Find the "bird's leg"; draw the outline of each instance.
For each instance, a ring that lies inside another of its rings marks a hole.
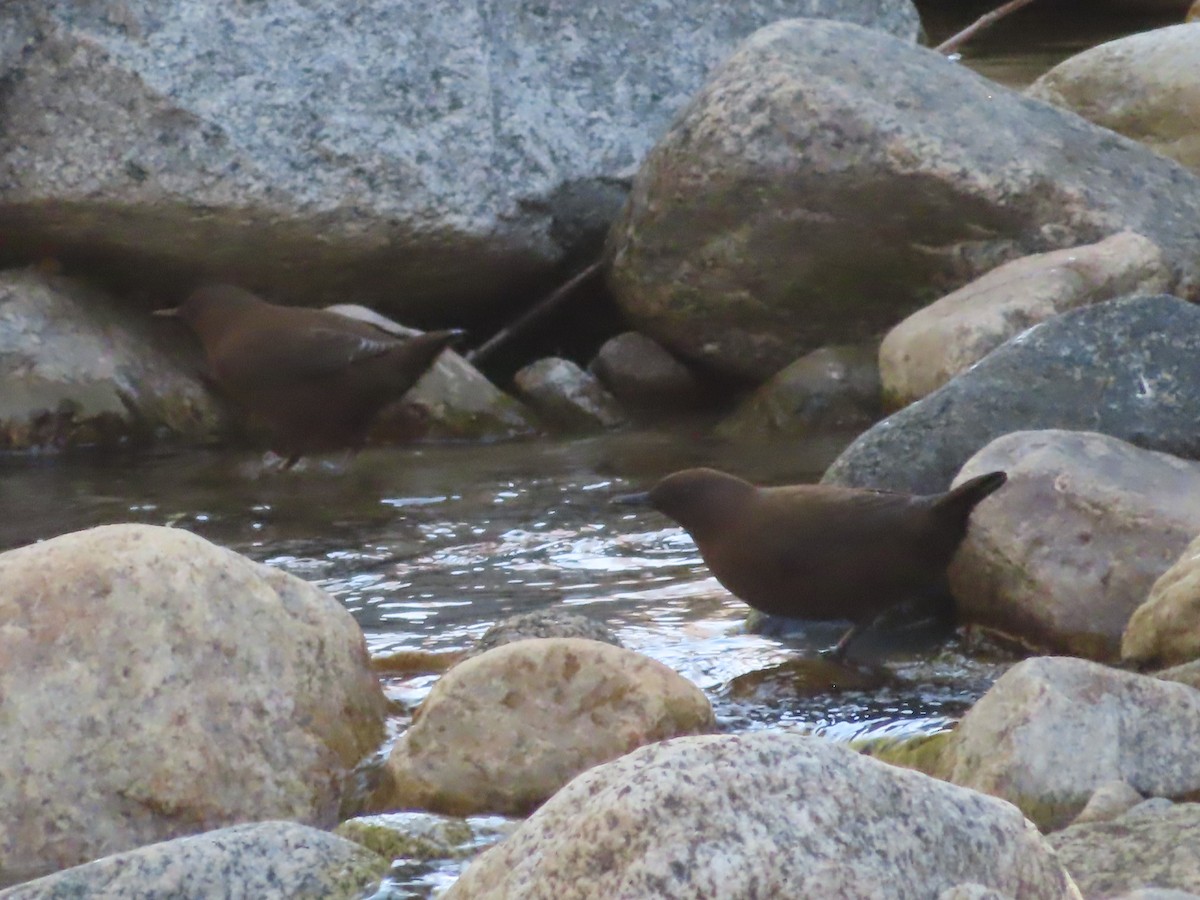
[[[853,640],[863,631],[866,626],[864,623],[860,622],[854,624],[845,632],[831,651],[829,651],[829,656],[832,660],[840,662],[845,658],[848,649]]]

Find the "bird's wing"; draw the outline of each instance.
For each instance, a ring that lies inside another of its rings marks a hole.
[[[336,327],[315,325],[289,332],[283,335],[265,329],[238,335],[238,339],[220,347],[213,364],[222,379],[232,382],[249,381],[259,385],[284,382],[336,373],[356,363],[379,356],[395,348],[398,340],[380,333],[379,339]]]

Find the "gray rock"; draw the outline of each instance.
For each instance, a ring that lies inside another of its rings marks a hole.
[[[1143,796],[1187,799],[1200,792],[1200,760],[1194,750],[1200,735],[1200,690],[1074,658],[1040,657],[1024,660],[1005,673],[967,713],[942,749],[938,772],[954,783],[1014,802],[1042,830],[1062,829],[1080,814],[1099,786],[1122,780]]]
[[[965,883],[945,890],[938,895],[938,900],[1015,900],[1010,895],[975,883]]]
[[[1200,169],[1200,79],[1195,78],[1200,66],[1200,32],[1183,24],[1151,30],[1114,40],[1071,57],[1040,77],[1026,91],[1026,95],[1066,108],[1095,123],[1143,143],[1160,154],[1168,156],[1193,169]]]
[[[678,735],[710,731],[714,724],[711,704],[700,689],[674,671],[642,654],[596,641],[574,638],[543,638],[509,643],[455,665],[440,679],[414,715],[413,725],[400,737],[387,761],[394,793],[375,797],[375,809],[422,809],[454,815],[478,813],[526,814],[583,770],[615,758],[638,746]]]
[[[1200,294],[1200,218],[1200,176],[1074,115],[1016,94],[933,52],[846,23],[795,19],[756,32],[714,76],[648,156],[636,179],[625,212],[610,234],[611,286],[632,324],[677,354],[736,374],[765,379],[812,347],[864,338],[1011,258],[1092,242],[1126,228],[1144,235],[1161,246],[1181,297]]]
[[[671,411],[690,409],[704,403],[706,392],[697,375],[648,336],[635,332],[626,332],[608,340],[600,349],[590,365],[591,369],[622,403],[633,409]]]
[[[499,304],[551,275],[568,251],[598,243],[623,198],[626,174],[721,58],[757,27],[786,16],[824,14],[885,28],[912,40],[920,24],[910,0],[758,0],[735,4],[681,0],[652,7],[630,0],[606,5],[603,16],[587,5],[375,0],[294,0],[228,5],[192,0],[126,0],[116,5],[47,0],[5,4],[5,114],[0,140],[0,234],[7,254],[26,255],[50,244],[70,263],[103,261],[103,275],[144,284],[224,280],[317,303],[351,298],[429,320],[456,303],[462,311]]]
[[[317,829],[288,822],[266,821],[226,828],[146,846],[128,852],[112,855],[0,892],[0,900],[210,900],[217,897],[268,900],[355,900],[388,871],[389,861],[355,843]]]
[[[527,365],[515,374],[514,383],[522,395],[546,422],[568,431],[593,431],[616,427],[626,420],[617,400],[600,384],[596,377],[569,360],[558,358],[544,358]]]
[[[886,405],[895,410],[931,393],[1013,336],[1042,321],[1075,308],[1133,294],[1152,294],[1166,290],[1170,278],[1158,246],[1133,232],[1122,232],[1097,243],[1025,257],[1006,263],[908,317],[888,333],[879,349],[879,365]]]
[[[1200,803],[1180,803],[1153,815],[1138,815],[1134,811],[1111,822],[1074,825],[1048,837],[1048,841],[1056,850],[1062,863],[1071,873],[1085,897],[1115,897],[1129,891],[1152,890],[1167,895],[1149,894],[1157,900],[1181,900],[1178,891],[1186,892],[1184,898],[1200,893]]]
[[[881,413],[880,375],[876,347],[861,345],[846,345],[815,350],[784,368],[742,402],[736,411],[717,426],[716,435],[735,440],[758,440],[804,437],[815,431],[866,427],[877,420]]]
[[[1189,458],[1200,458],[1200,432],[1195,425],[1195,410],[1200,407],[1200,307],[1166,295],[1122,299],[1074,310],[1044,322],[1006,342],[971,368],[923,399],[881,421],[855,440],[826,471],[823,482],[928,493],[944,490],[969,457],[998,436],[1021,430],[1060,429],[1100,432],[1146,448]]]
[[[1154,583],[1172,564],[1200,527],[1200,464],[1145,450],[1101,434],[1050,430],[1009,434],[995,440],[968,461],[956,481],[997,470],[1008,471],[1009,482],[973,512],[968,533],[948,571],[960,618],[1010,635],[1034,647],[1113,662],[1120,655],[1122,633]]]
[[[0,874],[11,883],[156,841],[249,820],[283,818],[324,826],[335,825],[347,779],[355,764],[383,741],[386,700],[372,671],[361,631],[345,607],[313,585],[225,550],[183,530],[143,525],[109,525],[63,536],[0,554],[0,709],[6,751],[0,755]]]
[[[359,844],[389,860],[403,858],[408,860],[437,861],[471,857],[501,840],[513,831],[518,823],[499,816],[485,817],[457,818],[421,812],[399,812],[354,818],[337,825],[334,834]]]
[[[577,777],[536,812],[510,838],[475,860],[444,899],[600,900],[604,898],[820,898],[849,897],[928,898],[957,885],[971,882],[1029,900],[1078,897],[1047,844],[1010,804],[868,758],[818,738],[784,731],[684,738],[647,746]]]
[[[151,326],[151,316],[121,309],[109,296],[74,281],[30,269],[0,272],[0,448],[9,450],[56,449],[86,445],[114,446],[163,439],[198,441],[212,437],[223,424],[219,406],[205,389],[196,372],[179,364],[168,334]]]
[[[485,632],[468,652],[468,657],[477,656],[497,647],[520,640],[536,638],[580,638],[622,647],[621,641],[606,624],[590,617],[557,609],[550,609],[515,615],[499,621]]]
[[[1076,825],[1113,820],[1143,802],[1144,798],[1139,792],[1126,782],[1118,779],[1098,786],[1082,810],[1073,820],[1072,825]]]
[[[1178,560],[1157,579],[1150,589],[1144,603],[1135,610],[1126,627],[1121,644],[1122,658],[1143,666],[1168,666],[1200,660],[1200,538],[1196,538],[1184,549]],[[1193,497],[1200,496],[1199,489]]]

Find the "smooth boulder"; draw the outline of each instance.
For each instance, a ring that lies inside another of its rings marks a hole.
[[[1072,658],[1038,657],[1022,661],[1005,673],[966,714],[941,751],[938,773],[954,783],[1010,801],[1043,830],[1052,831],[1068,825],[1083,810],[1098,788],[1122,780],[1143,796],[1186,799],[1200,795],[1200,758],[1193,752],[1200,735],[1200,692],[1189,686],[1114,669],[1092,662]]]
[[[602,900],[619,897],[671,900],[698,897],[746,900],[754,898],[849,897],[930,898],[963,883],[975,883],[1024,900],[1078,898],[1069,879],[1042,838],[1010,804],[858,755],[849,749],[811,736],[774,731],[748,734],[681,738],[644,748],[580,775],[528,819],[511,837],[476,860],[446,894],[446,900]]]
[[[997,469],[1008,471],[1008,484],[973,514],[967,536],[950,567],[948,576],[961,620],[983,625],[1038,648],[1114,662],[1120,656],[1122,635],[1134,612],[1142,605],[1156,580],[1173,564],[1200,528],[1200,463],[1141,449],[1117,439],[1096,433],[1047,430],[1009,434],[990,443],[965,464],[956,482]]]
[[[347,777],[360,759],[377,748],[384,735],[385,700],[369,663],[363,635],[352,617],[333,597],[292,575],[261,565],[180,529],[141,525],[109,525],[69,534],[0,554],[0,711],[6,750],[0,757],[0,882],[26,879],[149,843],[240,822],[276,817],[326,827],[336,823]]]
[[[706,388],[697,375],[650,337],[637,332],[625,332],[605,341],[588,367],[622,403],[634,410],[666,412],[676,412],[704,405],[706,398]]]
[[[1200,170],[1200,81],[1195,74],[1200,70],[1200,31],[1183,24],[1136,33],[1096,46],[1071,57],[1042,75],[1026,91],[1026,95],[1075,112],[1088,120],[1140,142],[1194,170]]]
[[[525,815],[579,773],[651,742],[713,729],[713,709],[701,690],[671,669],[634,651],[580,638],[537,638],[505,644],[455,665],[437,683],[414,715],[413,723],[396,744],[387,762],[394,789],[376,801],[377,808],[422,809],[454,815],[488,812]]]
[[[1121,644],[1121,658],[1141,665],[1170,666],[1189,662],[1200,658],[1200,536],[1187,545],[1179,557],[1153,584],[1145,601],[1133,613],[1123,633]]]
[[[596,377],[569,360],[560,358],[543,358],[524,367],[515,374],[514,381],[517,388],[534,409],[550,424],[566,431],[593,431],[616,427],[624,422],[625,416],[617,401],[600,383]]]
[[[1092,242],[1126,228],[1144,235],[1162,248],[1174,291],[1187,298],[1200,294],[1200,218],[1200,177],[1172,161],[1056,107],[1022,97],[931,50],[842,22],[803,19],[775,23],[757,32],[718,70],[645,159],[622,215],[609,234],[610,285],[632,324],[679,355],[720,371],[761,381],[816,346],[856,340],[890,327],[914,310],[1013,258]]]
[[[1200,458],[1200,429],[1196,428],[1196,411],[1200,404],[1200,308],[1176,297],[1160,294],[1119,299],[1063,313],[1015,336],[939,389],[871,427],[842,452],[822,478],[827,483],[926,493],[944,491],[967,460],[996,437],[1021,430],[1060,429],[1100,432],[1148,449],[1193,459]]]
[[[1161,292],[1169,286],[1169,273],[1159,248],[1150,240],[1131,232],[1122,232],[1097,243],[1020,258],[1004,264],[906,318],[886,335],[879,349],[879,368],[886,405],[892,409],[901,408],[936,390],[1010,338],[1036,324],[1068,310],[1132,294]]]

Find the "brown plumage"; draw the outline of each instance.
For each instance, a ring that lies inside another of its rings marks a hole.
[[[849,619],[855,626],[839,642],[836,652],[840,657],[858,631],[895,604],[943,587],[945,571],[966,533],[969,515],[976,505],[1006,482],[1006,473],[994,472],[974,478],[946,493],[925,496],[820,485],[802,485],[759,488],[739,478],[708,468],[681,470],[664,478],[648,493],[619,499],[628,502],[644,501],[680,524],[693,538],[705,562],[720,583],[751,607],[772,615],[813,619]]]
[[[159,315],[175,315],[187,323],[204,347],[212,382],[269,433],[269,448],[287,458],[287,467],[307,453],[362,448],[371,423],[384,406],[406,393],[461,331],[436,331],[401,339],[370,324],[324,310],[280,306],[267,303],[250,292],[231,285],[212,285],[195,290],[178,309],[157,311]]]

